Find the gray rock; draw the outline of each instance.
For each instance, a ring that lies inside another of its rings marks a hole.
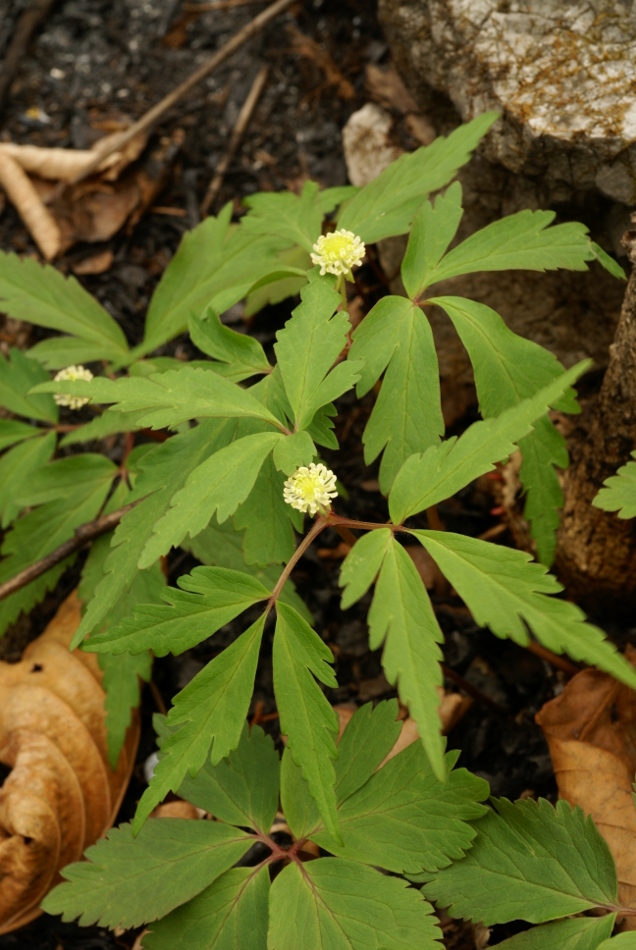
[[[448,94],[464,121],[492,108],[503,113],[484,145],[484,155],[516,173],[543,177],[550,182],[579,190],[591,188],[627,205],[636,203],[636,44],[636,4],[630,0],[379,0],[379,13],[397,65],[425,109],[429,106],[430,87]]]

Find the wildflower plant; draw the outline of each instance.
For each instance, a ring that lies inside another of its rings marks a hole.
[[[431,600],[401,541],[412,537],[425,548],[480,624],[524,646],[532,636],[551,650],[596,666],[636,688],[636,672],[574,604],[553,597],[561,588],[545,566],[551,560],[559,491],[554,465],[566,465],[565,448],[548,415],[549,408],[577,411],[573,387],[587,363],[565,370],[547,350],[511,332],[497,313],[473,299],[429,293],[439,281],[475,271],[575,269],[597,260],[617,277],[623,272],[576,223],[554,224],[553,212],[523,210],[453,245],[462,218],[462,187],[452,179],[497,118],[491,112],[397,161],[367,187],[325,189],[307,181],[301,193],[252,195],[240,223],[232,225],[230,205],[186,235],[151,298],[141,342],[130,347],[115,319],[72,278],[11,255],[0,256],[0,295],[5,312],[61,333],[0,361],[0,400],[12,417],[0,419],[0,515],[5,533],[0,584],[46,556],[103,513],[121,512],[118,527],[95,540],[81,569],[80,595],[86,608],[73,645],[97,654],[105,672],[111,760],[116,759],[152,657],[188,651],[249,610],[254,620],[176,695],[166,718],[157,717],[159,762],[131,823],[87,851],[88,862],[66,868],[64,882],[43,903],[47,911],[113,927],[152,924],[142,946],[262,950],[411,950],[441,946],[431,900],[478,919],[508,920],[510,910],[536,924],[595,908],[618,913],[611,858],[594,827],[578,811],[528,803],[485,811],[486,786],[447,755],[438,717],[442,634]],[[293,585],[292,570],[327,527],[342,532],[352,546],[340,574],[343,611],[373,591],[368,617],[370,647],[381,650],[385,675],[416,723],[421,740],[382,765],[399,732],[396,702],[360,709],[338,742],[338,719],[322,688],[336,686],[332,655]],[[517,450],[539,557],[428,526],[424,515]],[[334,419],[340,397],[354,390],[359,398],[374,390],[374,404],[362,437],[366,464],[380,460],[379,481],[388,508],[382,523],[355,521],[339,491]],[[454,324],[473,362],[481,418],[458,436],[444,439],[437,359],[426,308],[440,306]],[[406,295],[384,295],[354,330],[347,313],[347,286],[370,244],[402,233],[410,235],[401,273]],[[273,687],[286,747],[280,762],[270,739],[246,726],[265,625],[273,625]],[[243,299],[248,313],[299,294],[299,302],[276,338],[272,362],[258,340],[227,328],[218,316]],[[41,600],[77,555],[70,555],[0,601],[0,630]],[[178,793],[219,819],[202,823],[148,817],[169,792]],[[204,358],[186,363],[153,353],[186,329]],[[168,587],[159,564],[179,546],[201,563]],[[532,904],[543,874],[554,874],[559,859],[565,869],[549,902]],[[294,842],[285,852],[269,831],[280,804]],[[505,862],[507,834],[524,843],[528,871]],[[585,879],[574,872],[582,845],[596,858],[596,870]],[[484,896],[478,885],[494,860],[498,886]],[[104,440],[120,441],[120,456],[90,450]],[[609,939],[612,923],[591,922],[599,941]],[[245,855],[257,843],[267,854],[252,867]],[[316,861],[307,861],[306,842],[322,849]],[[533,835],[540,837],[544,864],[539,865]],[[574,918],[554,926],[583,927]]]

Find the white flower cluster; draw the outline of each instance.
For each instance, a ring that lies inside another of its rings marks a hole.
[[[285,482],[283,495],[284,501],[296,509],[314,516],[318,511],[324,513],[331,508],[331,499],[337,497],[336,478],[333,472],[326,468],[324,464],[312,464],[298,468]]]
[[[92,372],[81,365],[72,365],[59,371],[54,378],[54,382],[83,380],[89,381],[94,378]],[[91,401],[88,397],[81,397],[76,395],[54,394],[54,400],[58,405],[75,410],[79,409]]]
[[[313,246],[313,250],[310,256],[314,265],[319,265],[321,277],[328,273],[338,276],[342,275],[350,276],[352,268],[361,264],[365,254],[365,245],[360,238],[350,231],[342,229],[329,234],[320,236]]]

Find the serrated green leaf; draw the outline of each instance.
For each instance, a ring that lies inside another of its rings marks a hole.
[[[353,860],[381,867],[396,873],[415,875],[445,867],[463,857],[475,837],[475,829],[469,822],[481,817],[487,810],[479,802],[487,798],[489,791],[488,783],[463,769],[451,770],[458,753],[451,753],[446,757],[445,768],[446,781],[441,782],[434,776],[421,745],[413,743],[371,776],[368,781],[339,806],[338,812],[344,845],[339,845],[323,830],[311,833],[310,837],[327,850]]]
[[[16,255],[0,252],[0,303],[4,312],[15,318],[40,326],[70,334],[95,345],[96,358],[117,361],[125,360],[128,352],[127,341],[120,327],[95,298],[85,291],[74,277],[65,277],[51,265],[43,266],[31,258],[20,258]]]
[[[375,709],[368,703],[357,710],[347,725],[338,744],[338,758],[336,762],[336,797],[339,805],[365,784],[378,768],[397,740],[401,730],[401,723],[397,721],[398,705],[396,700],[379,702]]]
[[[85,851],[86,860],[66,866],[61,872],[66,880],[47,895],[43,903],[48,914],[61,914],[64,921],[77,918],[84,927],[98,922],[100,926],[131,928],[161,917],[202,891],[227,870],[248,850],[251,840],[238,829],[215,822],[164,818],[150,820],[135,839],[130,826],[126,824],[110,831],[107,837]]]
[[[118,467],[105,456],[94,453],[86,453],[49,462],[32,473],[27,481],[16,489],[16,500],[23,507],[30,507],[54,501],[63,501],[74,495],[82,496],[94,486],[103,481],[110,482],[118,473]]]
[[[239,333],[223,325],[215,311],[209,307],[201,319],[194,314],[190,317],[189,330],[192,341],[203,352],[231,368],[230,378],[237,382],[255,375],[271,372],[271,367],[261,344],[254,338],[244,333]]]
[[[219,312],[226,310],[241,299],[259,278],[279,269],[278,251],[281,241],[267,236],[251,235],[243,228],[230,225],[232,206],[230,202],[217,217],[211,216],[184,236],[177,252],[164,273],[152,297],[147,315],[144,341],[132,352],[135,358],[147,354],[186,329],[190,315],[201,313],[206,306],[211,306]]]
[[[542,272],[561,268],[578,271],[588,270],[586,263],[597,257],[584,224],[569,222],[550,227],[556,216],[555,211],[523,210],[493,222],[470,236],[446,254],[437,265],[429,271],[425,286],[429,286],[442,280],[469,273],[514,269],[533,270]]]
[[[204,765],[212,746],[211,761],[214,766],[237,747],[250,703],[265,618],[264,614],[230,646],[204,667],[183,690],[174,697],[173,704],[166,721],[168,727],[179,727],[163,741],[152,780],[139,802],[133,825],[136,834],[150,813],[169,791],[177,791],[188,772],[193,778]]]
[[[462,188],[460,182],[453,182],[443,195],[439,195],[433,203],[426,200],[415,216],[405,255],[401,267],[401,276],[408,297],[415,300],[429,283],[428,276],[437,266],[456,234],[463,214],[462,203]]]
[[[30,478],[48,461],[55,449],[56,443],[56,434],[52,432],[37,432],[38,437],[21,443],[8,450],[0,459],[0,527],[4,528],[12,522],[21,509],[15,499],[15,495],[19,489],[29,482]]]
[[[291,475],[299,467],[309,465],[316,454],[316,448],[308,432],[304,430],[290,434],[275,445],[272,457],[275,467],[286,475]]]
[[[342,566],[339,583],[344,589],[341,601],[341,609],[348,609],[366,593],[376,579],[391,541],[392,532],[387,528],[379,528],[364,535],[358,540],[345,559]]]
[[[318,183],[308,180],[304,184],[300,196],[290,192],[277,193],[261,192],[246,198],[244,202],[250,210],[241,220],[241,228],[250,234],[269,235],[276,235],[290,244],[298,245],[309,253],[320,234],[323,215]]]
[[[514,803],[502,799],[495,802],[497,811],[491,811],[476,824],[478,834],[472,848],[464,859],[437,873],[423,889],[428,899],[448,908],[452,916],[476,919],[488,925],[519,919],[540,923],[600,906],[612,910],[617,902],[616,870],[609,848],[590,818],[578,807],[573,810],[566,801],[559,801],[555,808],[545,800],[527,800]]]
[[[110,489],[115,467],[111,465],[109,469],[105,467],[100,475],[76,488],[73,494],[37,507],[19,519],[5,537],[2,549],[4,557],[0,564],[0,583],[10,579],[24,569],[45,556],[72,537],[77,527],[94,519],[101,510]],[[67,559],[0,602],[0,634],[23,612],[30,610],[55,583],[71,561]]]
[[[617,914],[609,914],[599,918],[576,918],[549,923],[525,931],[497,944],[495,950],[566,950],[599,950],[605,943],[604,938],[611,936]],[[607,950],[614,950],[614,944],[608,942]]]
[[[408,230],[416,210],[429,194],[442,188],[454,177],[459,168],[468,162],[474,149],[498,117],[498,113],[488,112],[454,130],[447,138],[438,137],[431,145],[402,156],[359,192],[345,208],[338,221],[339,228],[351,230],[367,243],[374,243],[383,238],[404,233]]]
[[[339,444],[332,430],[336,427],[331,417],[337,415],[337,411],[332,402],[318,409],[306,431],[307,431],[316,444],[335,450],[339,450]]]
[[[248,608],[270,596],[270,591],[253,577],[238,571],[215,567],[199,567],[177,580],[180,590],[169,587],[161,591],[161,598],[168,604],[140,604],[134,611],[106,632],[90,638],[83,646],[87,652],[118,655],[129,652],[135,655],[151,648],[156,656],[162,657],[170,653],[177,655],[209,637]]]
[[[107,750],[111,768],[115,771],[127,732],[132,720],[132,711],[139,707],[141,696],[141,682],[149,682],[152,674],[153,655],[149,650],[135,656],[125,653],[116,657],[108,654],[99,657],[99,665],[103,673],[102,686],[106,693],[104,704],[106,716],[105,722],[107,733]]]
[[[443,782],[446,777],[446,766],[444,762],[444,741],[440,734],[438,687],[443,680],[439,664],[442,654],[438,644],[443,642],[443,637],[421,578],[406,550],[390,535],[387,540],[386,553],[381,565],[368,618],[371,649],[377,649],[384,644],[382,662],[388,682],[397,687],[400,698],[417,724],[421,741],[436,776]]]
[[[309,255],[302,247],[295,246],[279,252],[278,257],[282,270],[290,273],[294,270],[299,270],[304,272],[302,276],[287,276],[258,286],[248,294],[245,304],[244,314],[247,319],[261,310],[268,304],[277,304],[289,297],[297,295],[306,282],[306,272],[313,266]]]
[[[563,372],[563,367],[550,352],[543,347],[512,332],[497,313],[483,304],[457,297],[439,297],[429,301],[442,307],[451,319],[469,355],[473,365],[480,410],[485,418],[495,416],[530,396]],[[520,476],[526,495],[525,517],[530,521],[532,534],[536,541],[539,559],[549,566],[552,562],[556,543],[555,530],[559,523],[558,510],[562,506],[563,498],[558,478],[553,466],[567,467],[568,459],[565,441],[549,420],[538,421],[532,433],[519,444],[524,460]],[[575,413],[579,411],[574,392],[569,390],[554,406],[561,411]]]
[[[0,421],[0,452],[15,444],[42,434],[42,430],[27,423],[2,418]]]
[[[83,339],[71,336],[60,336],[40,341],[27,351],[29,358],[36,360],[50,371],[58,370],[76,364],[83,364],[102,361],[109,352],[105,350],[103,343]],[[128,358],[128,352],[123,350],[118,357],[112,352],[108,358],[118,365],[125,363]]]
[[[346,392],[358,380],[361,367],[357,361],[346,361],[332,368],[345,346],[351,326],[346,311],[335,312],[342,299],[334,289],[335,281],[331,275],[320,277],[314,268],[308,275],[309,284],[301,290],[301,303],[293,312],[284,329],[278,332],[275,347],[278,365],[298,430],[307,428],[319,408]]]
[[[234,517],[234,528],[241,533],[243,557],[246,563],[263,566],[288,562],[295,549],[294,527],[302,528],[293,515],[302,515],[285,503],[283,496],[285,477],[283,473],[276,471],[272,458],[267,458],[258,476],[253,489],[245,502],[238,508]]]
[[[58,407],[50,395],[38,395],[30,394],[30,390],[39,383],[50,381],[50,376],[35,359],[29,359],[22,351],[11,347],[8,360],[0,353],[0,405],[14,413],[32,419],[53,423],[58,422]],[[0,256],[0,267],[2,259]]]
[[[173,950],[180,945],[192,950],[267,950],[268,904],[270,885],[268,867],[258,868],[236,868],[228,870],[211,885],[186,904],[174,910],[166,917],[152,924],[149,932],[143,936],[142,947],[146,950]]]
[[[319,809],[322,818],[333,837],[339,839],[335,792],[335,772],[332,760],[337,756],[335,737],[338,732],[337,716],[313,677],[328,686],[336,686],[336,680],[329,663],[334,662],[331,651],[298,613],[288,605],[277,602],[277,621],[273,648],[274,690],[280,717],[281,732],[288,737],[290,750],[294,760],[301,769]]]
[[[120,599],[130,587],[136,575],[138,560],[157,522],[168,508],[173,494],[186,482],[189,475],[200,463],[224,443],[225,424],[210,420],[175,436],[148,452],[140,462],[140,472],[128,502],[140,502],[123,517],[113,536],[112,549],[104,565],[104,577],[97,587],[72,643],[72,649],[96,628],[100,628]]]
[[[220,526],[214,521],[194,539],[184,543],[184,547],[205,564],[228,567],[246,572],[258,579],[269,589],[273,589],[280,576],[280,568],[275,564],[262,568],[257,564],[247,565],[243,548],[243,536],[229,521]],[[295,591],[295,585],[289,579],[283,588],[279,598],[292,606],[311,624],[313,619],[305,604]],[[293,539],[291,553],[293,552]]]
[[[207,418],[249,418],[260,419],[282,429],[280,421],[246,390],[212,371],[186,365],[182,369],[152,374],[147,377],[125,377],[115,380],[97,377],[90,381],[54,382],[37,386],[36,391],[55,391],[88,397],[95,402],[116,404],[118,412],[129,413],[137,425],[154,429],[177,425],[192,419]]]
[[[496,417],[474,423],[458,439],[452,438],[430,448],[422,455],[413,455],[404,464],[396,477],[389,499],[390,516],[396,524],[452,495],[474,479],[494,469],[495,464],[513,453],[515,443],[529,434],[535,421],[546,413],[549,406],[554,404],[589,366],[589,361],[583,361],[565,372],[534,395]]]
[[[185,484],[171,499],[171,507],[156,524],[151,537],[146,544],[139,560],[139,568],[146,567],[174,547],[178,546],[187,534],[193,537],[207,526],[215,514],[220,524],[227,519],[249,495],[265,460],[279,440],[285,437],[277,433],[257,433],[238,440],[224,447],[198,466],[189,476]]]
[[[137,412],[123,413],[111,409],[97,416],[89,422],[66,434],[60,441],[60,446],[65,447],[89,441],[103,439],[110,435],[135,431],[138,427],[135,422]]]
[[[289,864],[275,879],[270,892],[270,926],[268,936],[268,950],[297,950],[301,947],[322,950],[442,950],[442,935],[431,907],[417,890],[410,888],[400,879],[383,876],[376,870],[338,858],[320,858],[304,864],[302,873],[297,864]]]
[[[636,672],[600,629],[586,622],[584,613],[572,602],[547,596],[561,591],[562,587],[543,565],[532,562],[529,554],[449,532],[413,530],[412,534],[422,543],[470,609],[478,625],[488,627],[499,637],[507,637],[524,646],[529,642],[528,626],[542,644],[556,653],[565,652],[574,659],[597,666],[631,687],[636,689]]]
[[[336,186],[322,190],[319,195],[321,208],[324,214],[328,215],[335,210],[346,201],[350,201],[360,190],[359,186],[346,185],[342,186]]]
[[[382,299],[354,333],[350,356],[365,362],[361,383],[358,387],[358,396],[363,395],[388,363],[382,386],[363,435],[365,462],[370,465],[384,449],[379,476],[381,491],[387,493],[399,469],[409,456],[437,444],[444,431],[437,356],[429,321],[420,309],[404,298],[387,297]]]
[[[208,761],[195,778],[187,777],[179,790],[179,796],[214,815],[216,819],[235,825],[247,827],[268,835],[278,808],[279,788],[279,758],[271,738],[258,726],[253,726],[250,732],[245,721],[240,741],[236,749],[214,766]]]
[[[312,796],[307,782],[303,777],[300,766],[294,762],[290,748],[287,746],[283,752],[280,771],[281,805],[286,821],[294,836],[298,840],[305,838],[314,830],[323,825],[318,810],[316,801]]]
[[[606,479],[603,485],[591,503],[596,507],[605,511],[616,511],[619,518],[624,519],[636,517],[636,462],[631,461],[617,470],[617,474]],[[632,458],[636,459],[636,452],[632,452]]]

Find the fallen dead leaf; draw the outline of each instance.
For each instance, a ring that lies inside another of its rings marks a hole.
[[[95,254],[91,255],[73,264],[71,269],[75,275],[96,275],[106,273],[111,267],[115,256],[111,250],[107,249]]]
[[[561,797],[591,815],[608,844],[616,862],[619,882],[619,898],[624,905],[636,906],[636,810],[632,796],[634,777],[636,770],[636,693],[606,674],[594,669],[586,669],[573,677],[559,696],[544,705],[535,718],[547,738]],[[636,666],[636,650],[628,647],[626,657]]]
[[[391,108],[402,114],[419,113],[419,107],[411,94],[407,89],[393,64],[386,66],[379,66],[370,62],[365,68],[365,82],[366,88],[371,98],[385,108]]]
[[[75,592],[68,597],[42,635],[27,647],[20,662],[13,664],[0,662],[0,761],[12,769],[0,790],[0,935],[27,924],[40,913],[38,906],[49,889],[60,879],[60,869],[80,857],[85,848],[102,836],[113,823],[132,770],[140,732],[137,717],[133,720],[115,772],[108,765],[103,690],[97,657],[80,651],[69,652],[69,645],[81,618],[80,604]]]
[[[51,260],[58,254],[61,247],[62,237],[58,224],[46,207],[29,177],[18,163],[8,155],[0,153],[0,186],[16,209],[46,260]]]

